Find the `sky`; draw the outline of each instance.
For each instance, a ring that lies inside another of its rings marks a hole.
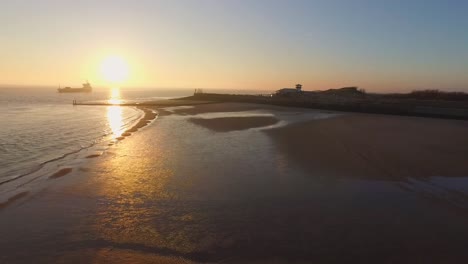
[[[120,84],[125,87],[202,88],[253,89],[272,90],[302,83],[305,90],[325,89],[346,86],[357,86],[373,92],[408,91],[419,89],[432,89],[468,91],[468,1],[460,0],[267,0],[103,0],[97,1],[39,0],[0,1],[0,84],[33,85],[78,85],[85,79],[98,86],[109,85],[100,70],[103,61],[110,56],[122,58],[128,66],[128,78]]]

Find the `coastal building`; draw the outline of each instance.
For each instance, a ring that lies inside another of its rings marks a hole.
[[[275,95],[280,96],[296,96],[302,94],[302,85],[300,84],[296,84],[296,88],[284,88],[279,90],[275,92]]]
[[[336,89],[330,89],[323,91],[324,93],[333,94],[345,94],[349,95],[354,94],[359,94],[363,93],[363,90],[359,90],[359,89],[360,88],[352,86],[354,87],[344,87]]]
[[[195,96],[199,94],[203,94],[203,89],[199,88],[197,88],[196,90],[195,88],[194,95]]]

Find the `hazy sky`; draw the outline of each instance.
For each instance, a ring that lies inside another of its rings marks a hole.
[[[293,85],[298,82],[303,83],[306,89],[319,89],[355,85],[373,91],[397,91],[427,88],[433,88],[468,91],[468,1],[460,0],[201,0],[153,0],[113,1],[21,0],[8,0],[0,2],[0,84],[33,84],[54,86],[58,83],[76,85],[86,78],[98,85],[105,85],[99,70],[100,62],[109,55],[121,56],[129,63],[130,77],[123,86],[146,87],[198,87],[275,89]]]

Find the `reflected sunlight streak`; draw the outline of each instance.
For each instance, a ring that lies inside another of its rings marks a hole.
[[[122,103],[121,97],[120,94],[120,89],[118,88],[112,88],[111,91],[110,95],[110,99],[108,101],[109,104],[117,105]]]
[[[108,106],[107,116],[109,127],[112,133],[112,138],[115,139],[121,136],[123,132],[124,124],[122,116],[122,108],[119,106],[110,106],[109,108]]]

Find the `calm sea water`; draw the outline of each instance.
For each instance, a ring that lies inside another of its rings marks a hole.
[[[71,154],[90,147],[102,141],[111,140],[138,120],[142,115],[141,111],[133,107],[103,106],[73,106],[71,101],[93,101],[115,99],[134,101],[140,101],[185,96],[190,95],[191,90],[149,90],[145,91],[112,89],[86,94],[58,94],[54,89],[32,88],[0,88],[0,183],[13,180],[34,172],[44,167],[44,165],[64,158]]]

